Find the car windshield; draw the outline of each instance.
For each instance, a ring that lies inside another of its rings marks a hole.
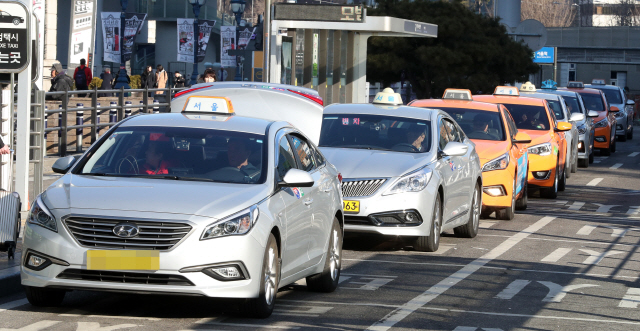
[[[577,97],[563,96],[563,98],[566,104],[567,108],[567,110],[571,113],[582,113],[579,104]]]
[[[391,116],[377,115],[343,114],[324,115],[322,126],[319,146],[390,151],[409,152],[413,153],[428,152],[431,144],[431,128],[430,121],[421,119],[414,119]]]
[[[623,103],[622,98],[620,92],[616,89],[602,89],[600,90],[604,93],[609,104],[621,104]]]
[[[163,179],[205,181],[252,184],[263,183],[266,179],[266,164],[264,135],[197,128],[139,126],[141,127],[119,127],[105,139],[101,140],[101,145],[81,161],[81,166],[77,174],[101,176],[140,177]]]
[[[554,113],[555,116],[557,120],[564,120],[564,113],[562,109],[562,105],[560,104],[560,100],[546,100],[549,105],[549,106]]]
[[[474,139],[500,141],[506,140],[504,132],[504,127],[499,113],[497,112],[484,111],[461,108],[442,108],[442,110],[448,113],[451,117],[455,119],[458,124],[462,129],[469,139]]]
[[[544,107],[541,106],[510,104],[503,104],[508,109],[514,120],[518,129],[521,130],[550,130],[549,120]]]
[[[585,93],[580,93],[583,99],[583,101],[587,110],[592,110],[601,112],[605,110],[603,101],[600,95],[601,94]]]

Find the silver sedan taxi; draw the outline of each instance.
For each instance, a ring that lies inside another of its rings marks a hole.
[[[337,287],[341,264],[343,221],[339,174],[301,130],[286,122],[238,116],[233,114],[232,98],[199,94],[193,90],[183,97],[181,112],[133,116],[115,125],[80,158],[67,157],[58,160],[53,168],[64,175],[37,198],[31,209],[25,231],[21,276],[29,302],[38,306],[54,306],[61,303],[67,291],[74,289],[139,293],[194,295],[222,298],[245,298],[242,308],[247,315],[262,318],[272,313],[278,288],[306,277],[309,290],[331,292]],[[288,91],[261,89],[251,93],[264,98],[321,113],[322,107],[309,99]]]
[[[622,142],[626,141],[628,139],[633,139],[633,128],[634,110],[635,102],[627,97],[623,88],[615,85],[606,85],[605,80],[603,79],[593,79],[591,84],[585,84],[585,87],[601,90],[605,95],[610,106],[618,107],[619,111],[614,113],[616,120],[616,131],[617,139]]]
[[[345,231],[380,234],[406,237],[418,251],[435,251],[439,248],[440,235],[444,231],[453,229],[456,235],[463,237],[475,237],[477,233],[481,204],[482,181],[479,158],[474,145],[447,113],[440,110],[403,106],[400,95],[389,88],[375,96],[374,104],[335,104],[325,108],[319,146],[328,160],[336,166],[343,176],[342,188],[345,217]]]

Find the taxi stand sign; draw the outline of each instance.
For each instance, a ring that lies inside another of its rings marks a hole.
[[[493,94],[496,95],[516,96],[519,96],[519,92],[517,87],[511,86],[497,86]]]
[[[2,10],[4,17],[10,20],[0,22],[0,73],[19,73],[25,70],[29,64],[31,52],[30,17],[29,11],[23,3],[15,1],[2,1]]]
[[[234,114],[233,107],[230,100],[226,97],[208,96],[192,96],[188,98],[182,111],[184,113],[196,113],[218,115],[230,115]]]
[[[443,95],[442,99],[460,100],[471,101],[472,101],[472,94],[470,90],[466,89],[446,89]]]

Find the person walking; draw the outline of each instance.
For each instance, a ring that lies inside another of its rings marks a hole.
[[[168,76],[162,65],[158,65],[156,69],[155,80],[155,84],[158,89],[166,88],[168,79]],[[155,94],[160,95],[164,94],[164,91],[157,91]]]
[[[174,76],[174,88],[184,88],[185,86],[185,78],[181,75],[179,71],[175,71]]]
[[[92,80],[92,74],[91,69],[86,66],[86,60],[81,58],[80,62],[80,66],[75,69],[73,77],[76,85],[76,90],[88,90],[88,86]],[[85,97],[87,94],[78,94],[79,97]]]
[[[100,74],[100,79],[102,79],[102,82],[100,87],[98,88],[101,90],[109,90],[113,89],[112,81],[115,79],[111,73],[111,69],[107,67],[107,68],[104,69],[104,72]],[[113,93],[101,93],[97,96],[100,97],[114,97]]]
[[[73,84],[74,82],[72,78],[66,75],[66,71],[62,67],[61,63],[54,63],[51,68],[51,87],[49,92],[57,92],[68,91],[73,90]],[[62,100],[63,95],[51,95],[46,97],[47,100]]]
[[[153,73],[153,69],[152,66],[147,66],[141,76],[141,87],[144,89],[148,88],[149,89],[154,88],[155,81],[155,77]],[[152,96],[152,92],[148,92],[148,97]]]

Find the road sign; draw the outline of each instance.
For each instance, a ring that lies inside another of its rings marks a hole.
[[[21,72],[28,66],[30,57],[31,41],[29,33],[30,16],[27,9],[22,3],[13,1],[3,1],[0,10],[0,73],[17,73]]]
[[[534,63],[543,64],[553,64],[554,62],[554,54],[555,48],[553,47],[543,47],[539,50],[534,52]]]
[[[316,21],[338,22],[347,23],[361,23],[365,22],[366,14],[362,5],[329,5],[277,3],[274,10],[274,20],[293,20]]]

